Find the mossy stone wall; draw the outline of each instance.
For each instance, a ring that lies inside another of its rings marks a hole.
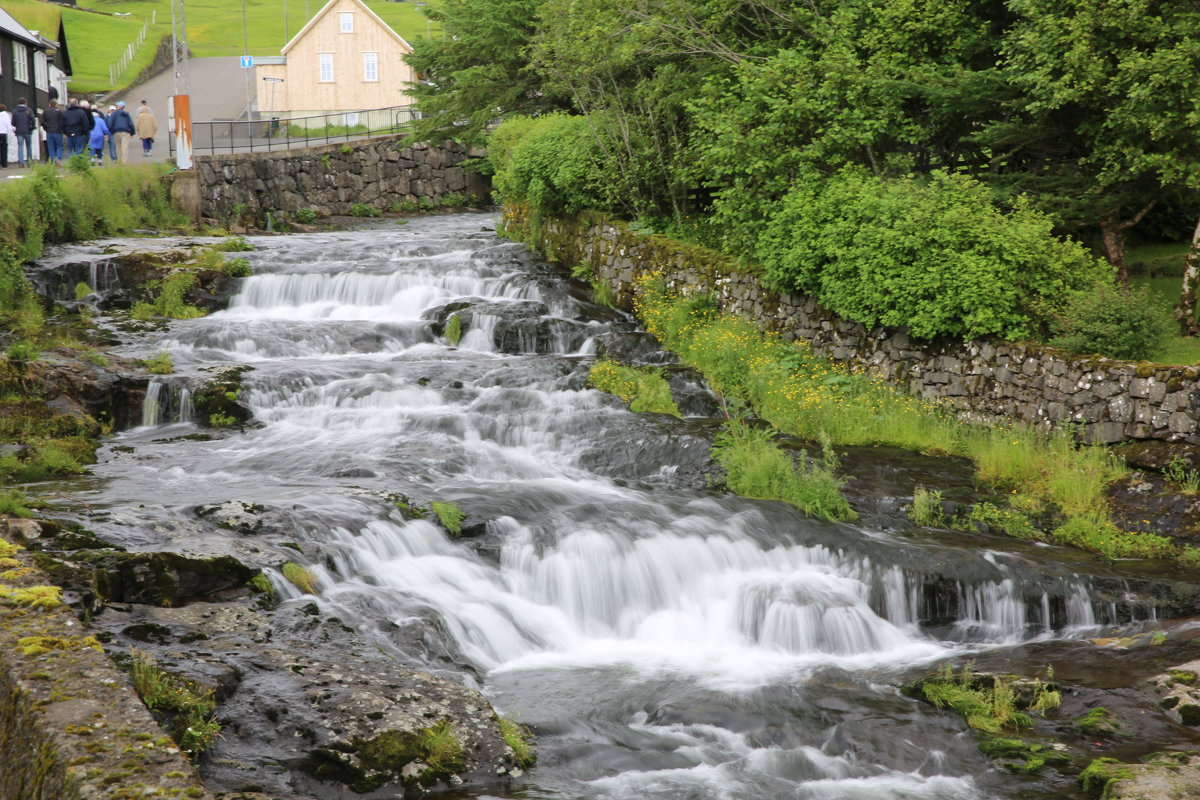
[[[222,220],[231,217],[237,205],[252,211],[289,212],[310,208],[321,214],[347,215],[354,204],[364,204],[383,209],[400,202],[436,204],[448,194],[471,194],[485,201],[491,189],[488,178],[463,168],[473,155],[452,140],[438,146],[406,141],[404,137],[388,136],[351,142],[280,151],[195,156],[194,163],[199,182],[201,216]]]
[[[650,273],[663,273],[670,287],[683,294],[712,294],[721,309],[738,315],[791,341],[805,341],[820,355],[859,367],[900,385],[924,399],[942,401],[965,416],[988,422],[1016,420],[1040,426],[1076,423],[1088,440],[1109,443],[1127,440],[1185,441],[1200,445],[1200,371],[1196,367],[1166,366],[1074,354],[1040,344],[990,341],[917,340],[901,328],[873,327],[845,320],[820,307],[812,297],[779,293],[767,289],[756,275],[725,255],[656,235],[640,236],[615,219],[589,211],[570,219],[546,218],[522,206],[506,205],[503,220],[509,232],[551,258],[573,266],[587,261],[599,280],[609,283],[620,307],[631,309],[635,281]]]

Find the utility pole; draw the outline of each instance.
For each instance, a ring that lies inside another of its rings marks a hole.
[[[176,145],[176,164],[180,170],[192,169],[192,135],[189,92],[190,88],[190,80],[188,60],[188,49],[184,0],[172,0],[171,8],[172,16],[172,39],[174,82],[174,94],[172,98],[172,115]]]
[[[250,80],[250,69],[243,69],[245,75],[246,119],[248,124],[251,119],[250,111],[251,107]],[[242,0],[243,34],[243,57],[249,56],[248,49],[248,33],[246,13],[246,1]]]

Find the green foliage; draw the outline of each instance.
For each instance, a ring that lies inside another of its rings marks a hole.
[[[1174,483],[1183,494],[1194,495],[1200,492],[1200,471],[1190,468],[1189,463],[1177,455],[1174,455],[1163,472],[1167,478]]]
[[[1124,289],[1102,281],[1095,286],[1071,293],[1064,309],[1052,317],[1052,326],[1056,336],[1051,343],[1082,353],[1096,353],[1125,360],[1147,360],[1155,354],[1172,327],[1170,316],[1150,299],[1148,288]]]
[[[281,569],[283,577],[303,592],[307,594],[318,594],[318,586],[315,574],[310,570],[294,562],[289,561],[284,563]]]
[[[921,688],[924,698],[939,708],[949,708],[960,714],[971,728],[993,733],[1030,727],[1034,724],[1031,717],[1017,709],[1015,692],[1012,683],[1000,677],[991,677],[986,681],[975,675],[970,664],[965,666],[959,676],[955,677],[951,666],[947,664],[939,672],[937,678],[926,681]]]
[[[925,338],[947,335],[969,339],[990,336],[1018,339],[1033,336],[1039,328],[1038,309],[1059,307],[1070,291],[1092,286],[1104,274],[1097,261],[1080,246],[1056,239],[1049,220],[1021,202],[1008,214],[997,209],[986,186],[962,175],[935,173],[928,179],[881,179],[859,170],[844,170],[831,178],[799,182],[769,214],[754,251],[768,284],[777,290],[813,294],[826,309],[867,325],[907,326],[913,335]]]
[[[543,213],[573,214],[585,208],[607,208],[610,200],[603,157],[587,118],[557,113],[535,118],[511,116],[488,137],[489,158],[495,167],[493,186],[505,202],[524,202]]]
[[[176,271],[157,283],[158,292],[153,302],[136,302],[131,309],[131,314],[135,319],[144,320],[157,316],[175,319],[190,319],[204,316],[206,312],[199,308],[184,302],[184,295],[196,284],[196,274],[186,271]]]
[[[1113,720],[1113,714],[1109,709],[1102,707],[1092,708],[1086,715],[1075,721],[1082,733],[1089,736],[1099,733],[1111,731],[1117,725]]]
[[[76,301],[81,301],[87,298],[93,291],[91,287],[85,282],[80,281],[76,285],[74,295]]]
[[[428,727],[409,732],[388,730],[369,740],[355,739],[354,743],[359,757],[364,766],[372,770],[399,772],[408,764],[414,761],[423,761],[434,776],[445,777],[465,770],[465,751],[453,723],[449,720],[443,719]],[[359,788],[367,789],[365,785]]]
[[[681,415],[661,370],[650,367],[638,369],[627,367],[603,358],[592,365],[588,378],[588,384],[600,391],[616,395],[629,404],[633,412],[666,413],[677,417]]]
[[[833,471],[821,463],[812,461],[802,451],[796,458],[773,442],[773,434],[768,428],[755,428],[741,421],[729,420],[714,439],[713,456],[725,470],[725,482],[731,491],[744,497],[779,500],[789,503],[812,515],[836,521],[852,520],[858,517],[840,492],[842,482]]]
[[[534,738],[532,731],[527,727],[505,717],[498,717],[498,722],[502,738],[512,751],[514,760],[517,766],[523,769],[528,769],[536,763],[536,756],[533,752],[532,745]]]
[[[1013,772],[1023,774],[1037,774],[1048,764],[1061,764],[1070,762],[1070,756],[1042,744],[1031,744],[1018,739],[1014,739],[984,736],[979,741],[979,750],[991,758],[999,760],[1003,766]]]
[[[381,211],[377,208],[368,204],[362,203],[355,203],[350,206],[349,212],[351,216],[360,217],[377,217],[381,215]]]
[[[339,152],[343,155],[351,155],[354,151],[353,147],[347,144],[344,144],[339,148]]]
[[[145,361],[146,369],[152,374],[156,374],[165,375],[174,373],[174,368],[173,359],[170,353],[166,351],[162,351],[153,357]]]
[[[452,346],[457,346],[461,340],[462,334],[463,333],[461,315],[456,313],[450,316],[446,323],[443,335]]]
[[[242,257],[237,257],[226,262],[225,267],[225,273],[232,277],[238,278],[251,276],[252,272],[252,268],[248,260]]]
[[[223,252],[245,252],[255,250],[254,246],[243,236],[232,236],[224,238],[225,240],[214,247],[215,250]]]
[[[945,517],[942,505],[942,493],[937,490],[932,490],[922,486],[917,486],[914,490],[913,501],[909,511],[909,517],[915,524],[923,526],[936,526],[944,523]]]
[[[234,416],[220,412],[213,412],[209,418],[209,426],[215,428],[219,428],[232,427],[238,424],[239,420]]]
[[[1079,774],[1079,781],[1085,792],[1097,797],[1102,797],[1108,784],[1112,781],[1132,777],[1133,773],[1129,766],[1112,758],[1103,757],[1094,760]]]
[[[0,492],[0,515],[5,515],[26,518],[33,517],[33,512],[28,505],[28,500],[20,490],[9,489]]]
[[[193,758],[211,748],[221,729],[215,715],[216,703],[212,689],[202,689],[193,682],[167,672],[160,667],[152,655],[135,648],[131,650],[131,673],[135,689],[147,707],[164,715],[169,722],[168,729],[180,748]]]
[[[297,222],[304,224],[311,224],[315,222],[317,218],[317,214],[316,211],[310,208],[302,208],[297,210],[294,215]]]
[[[981,502],[973,506],[969,517],[972,522],[985,525],[1017,538],[1037,540],[1042,540],[1044,536],[1026,515],[1017,510],[1000,508],[991,503]]]
[[[1081,516],[1076,516],[1069,519],[1052,532],[1053,541],[1099,554],[1111,559],[1136,558],[1171,558],[1178,551],[1170,537],[1147,533],[1123,533],[1110,520]]]
[[[454,537],[460,536],[462,531],[461,524],[465,516],[464,512],[455,504],[435,501],[430,504],[433,511],[442,525]]]

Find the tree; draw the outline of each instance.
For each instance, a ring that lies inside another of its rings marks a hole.
[[[535,31],[537,0],[445,0],[436,7],[425,5],[423,12],[442,26],[444,37],[414,41],[414,52],[406,58],[422,80],[410,85],[423,117],[414,124],[414,134],[422,140],[451,135],[469,141],[478,140],[489,124],[503,114],[518,113],[530,114],[565,106],[561,99],[544,92],[542,76],[529,65],[528,48]]]

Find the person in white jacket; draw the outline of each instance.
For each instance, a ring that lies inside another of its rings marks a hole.
[[[8,168],[9,138],[13,131],[11,114],[4,104],[0,104],[0,168]]]

